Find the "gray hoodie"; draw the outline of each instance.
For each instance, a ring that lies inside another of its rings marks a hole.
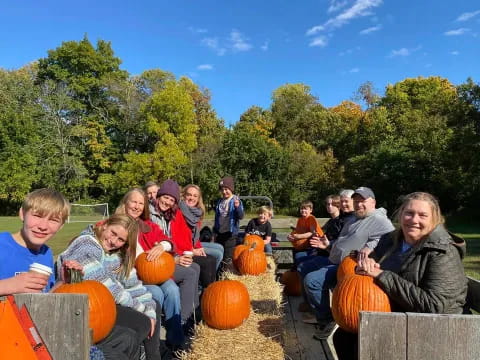
[[[373,250],[376,246],[381,236],[386,233],[393,231],[394,227],[393,225],[386,215],[387,211],[383,208],[378,208],[373,211],[363,218],[353,217],[352,221],[345,224],[338,238],[331,247],[329,259],[333,264],[340,264],[343,258],[350,254],[351,251],[355,250],[359,250],[365,246],[367,246]]]

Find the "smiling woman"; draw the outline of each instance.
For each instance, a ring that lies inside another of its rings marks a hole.
[[[466,249],[464,240],[448,232],[443,225],[444,220],[437,200],[430,194],[422,192],[417,192],[407,195],[397,212],[397,220],[400,224],[400,229],[396,230],[381,237],[380,241],[370,257],[359,259],[356,272],[373,278],[375,283],[389,296],[393,311],[450,314],[461,314],[466,300],[467,288],[467,281],[462,262]],[[356,337],[350,336],[341,330],[336,332],[334,338],[335,347],[341,359],[350,358],[356,358],[356,354],[344,354],[346,348],[352,349],[351,343],[347,346],[348,342],[356,343]]]

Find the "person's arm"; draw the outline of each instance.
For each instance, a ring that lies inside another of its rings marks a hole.
[[[233,205],[234,203],[234,214],[236,219],[239,220],[243,219],[244,215],[244,211],[243,204],[239,197],[236,195],[235,194]]]
[[[34,273],[26,272],[10,278],[0,280],[0,295],[6,295],[22,293],[37,293],[41,292],[47,285],[49,279],[45,279],[45,276]]]
[[[373,225],[371,230],[368,235],[368,239],[366,242],[364,247],[366,247],[371,250],[375,249],[378,244],[381,237],[385,234],[390,232],[394,230],[394,226],[389,219],[385,217],[386,218],[376,218],[378,219]]]
[[[152,297],[151,293],[144,287],[142,282],[138,278],[135,267],[133,268],[128,278],[123,281],[122,284],[131,297],[144,305],[143,313],[152,319],[156,320],[156,314],[155,307],[156,309],[156,304]]]
[[[264,244],[269,244],[271,241],[272,231],[272,227],[270,222],[268,220],[266,224],[267,225],[266,230],[266,232],[264,240]]]
[[[393,272],[385,270],[378,275],[375,279],[375,283],[381,287],[394,302],[398,304],[403,311],[410,312],[439,313],[444,313],[448,309],[454,308],[462,298],[465,299],[466,293],[467,283],[462,263],[456,249],[450,246],[446,253],[430,253],[426,268],[418,286]]]

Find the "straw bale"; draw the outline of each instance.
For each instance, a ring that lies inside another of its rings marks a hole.
[[[241,282],[247,287],[250,297],[252,308],[249,318],[239,327],[229,330],[220,330],[214,329],[202,323],[196,327],[189,352],[183,352],[180,356],[181,360],[217,360],[230,359],[241,360],[245,359],[260,360],[283,360],[285,356],[283,348],[283,339],[284,333],[282,303],[282,286],[275,279],[275,264],[272,258],[268,256],[267,261],[268,267],[265,273],[257,276],[249,275],[241,275],[233,268],[223,274],[222,279],[237,280]]]

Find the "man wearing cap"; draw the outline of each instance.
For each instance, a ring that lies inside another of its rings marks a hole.
[[[360,256],[367,256],[376,246],[381,236],[394,230],[394,226],[388,218],[384,208],[375,208],[376,204],[375,195],[369,187],[358,187],[352,196],[356,216],[345,224],[338,238],[331,247],[328,259],[324,257],[324,262],[317,271],[311,272],[304,277],[304,285],[308,300],[314,309],[319,328],[313,337],[317,339],[325,339],[332,333],[335,326],[330,308],[329,290],[334,288],[336,284],[336,272],[341,261],[353,251],[360,251]],[[328,248],[330,244],[327,237],[316,239],[319,248]]]

